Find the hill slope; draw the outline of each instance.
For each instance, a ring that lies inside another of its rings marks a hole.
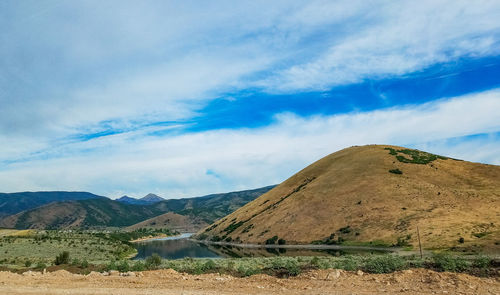
[[[81,200],[95,198],[105,198],[103,197],[86,192],[75,192],[55,191],[50,192],[29,192],[7,193],[0,193],[0,217],[14,214],[50,203],[55,202],[74,200]]]
[[[0,227],[24,229],[29,228],[45,229],[68,228],[83,228],[108,226],[117,227],[129,226],[148,220],[141,226],[148,227],[155,227],[161,224],[165,227],[176,226],[171,229],[185,229],[192,232],[197,230],[232,212],[270,190],[273,186],[251,190],[217,194],[193,198],[165,200],[151,204],[130,204],[103,198],[72,201],[55,202],[5,217],[0,220]],[[161,215],[170,211],[171,215]]]
[[[183,232],[194,232],[219,219],[227,215],[275,187],[274,185],[261,188],[234,192],[214,194],[200,197],[179,199],[172,199],[163,201],[155,204],[156,207],[168,213],[149,219],[128,228],[154,227],[152,228],[165,227],[177,230]]]
[[[165,212],[153,206],[131,205],[118,202],[105,198],[69,201],[53,203],[19,213],[5,218],[0,221],[0,227],[23,229],[27,228],[46,229],[75,228],[85,228],[99,226],[104,227],[108,226],[115,227],[128,226],[160,214]]]
[[[249,202],[254,200],[263,194],[275,187],[274,185],[256,189],[215,194],[192,198],[172,199],[160,202],[155,204],[158,208],[162,208],[165,212],[174,212],[182,215],[195,216],[210,224],[216,220],[223,217],[241,207]]]
[[[416,229],[418,225],[425,248],[457,246],[460,237],[465,238],[464,246],[481,245],[493,245],[500,239],[500,167],[450,159],[400,147],[372,145],[348,148],[332,154],[314,163],[296,174],[272,190],[198,233],[198,239],[229,240],[250,243],[263,243],[275,235],[289,243],[342,243],[359,244],[368,242],[394,244],[399,240],[399,244],[417,244]]]
[[[196,216],[191,216],[181,215],[173,212],[169,212],[164,214],[148,219],[133,225],[126,228],[128,230],[133,230],[141,228],[166,228],[177,231],[182,232],[195,232],[200,229],[205,227],[209,224]]]

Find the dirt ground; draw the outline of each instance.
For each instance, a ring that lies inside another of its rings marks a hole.
[[[405,294],[500,294],[500,278],[480,278],[464,274],[448,273],[442,273],[421,269],[415,269],[388,274],[367,274],[360,272],[348,272],[340,270],[323,270],[306,272],[297,277],[282,279],[265,275],[256,275],[245,278],[236,278],[231,276],[215,274],[193,275],[178,273],[172,270],[163,270],[121,274],[113,271],[109,274],[92,273],[88,275],[76,275],[63,270],[43,274],[38,272],[29,272],[22,274],[18,274],[7,272],[0,272],[0,294],[123,294],[275,294]]]

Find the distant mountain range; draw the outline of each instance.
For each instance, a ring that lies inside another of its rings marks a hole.
[[[125,195],[120,198],[116,199],[116,201],[123,203],[139,205],[146,205],[155,203],[163,201],[165,201],[166,200],[162,198],[157,195],[150,193],[142,198],[138,199],[130,197]]]
[[[148,223],[144,224],[153,227],[157,224],[164,223],[168,224],[167,220],[176,221],[171,224],[178,228],[183,228],[183,222],[187,223],[185,228],[198,229],[230,213],[268,191],[275,186],[271,186],[263,188],[236,192],[208,195],[201,197],[165,200],[151,193],[138,201],[146,203],[138,204],[130,203],[126,201],[128,197],[114,200],[88,193],[55,192],[47,193],[28,193],[2,194],[8,195],[3,203],[3,218],[0,218],[0,227],[23,229],[27,228],[48,229],[72,228],[121,227],[131,226],[149,219]],[[162,218],[157,223],[153,218],[169,212],[185,216],[181,218],[177,216]],[[29,204],[30,196],[41,205]],[[20,208],[26,208],[22,212]]]
[[[0,218],[27,210],[39,207],[48,203],[65,201],[76,200],[81,200],[99,198],[106,198],[91,193],[85,192],[50,191],[44,192],[28,192],[6,193],[0,193]]]

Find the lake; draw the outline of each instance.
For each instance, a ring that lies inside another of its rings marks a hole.
[[[340,256],[348,254],[357,254],[359,255],[385,252],[386,251],[371,249],[326,249],[321,250],[317,249],[301,249],[279,248],[252,248],[223,245],[206,244],[188,239],[192,234],[186,233],[178,236],[162,238],[134,243],[138,253],[134,259],[144,259],[155,253],[166,259],[179,259],[187,257],[196,258],[215,258],[238,257],[259,257],[282,256]]]

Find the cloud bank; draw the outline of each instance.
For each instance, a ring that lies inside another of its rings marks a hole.
[[[500,89],[420,105],[385,109],[368,112],[326,116],[299,117],[288,113],[278,114],[273,125],[257,129],[217,130],[168,136],[146,136],[144,130],[108,136],[84,142],[76,142],[49,152],[52,156],[39,155],[29,161],[10,164],[8,169],[0,169],[0,177],[3,189],[10,190],[20,187],[32,190],[59,189],[85,189],[111,196],[118,196],[124,193],[141,195],[151,191],[167,197],[185,197],[230,189],[246,189],[280,182],[319,158],[348,146],[366,144],[392,144],[423,148],[431,152],[473,161],[500,164],[498,138],[497,132],[500,128],[497,111],[500,107]],[[461,140],[457,140],[477,133],[491,135]]]

